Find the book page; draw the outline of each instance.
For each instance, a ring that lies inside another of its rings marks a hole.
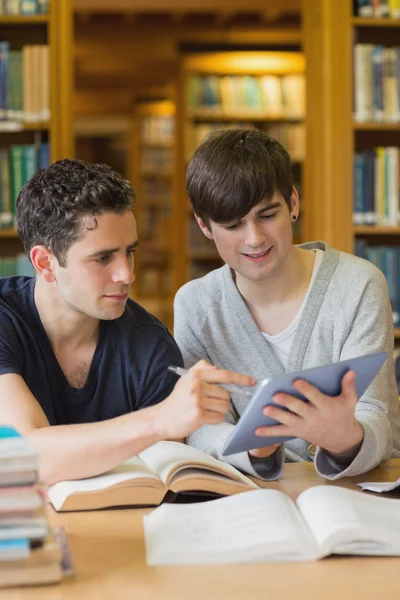
[[[74,493],[92,493],[97,491],[106,489],[129,482],[133,480],[147,480],[154,485],[160,485],[160,481],[154,473],[148,469],[146,465],[137,457],[133,457],[120,465],[101,475],[85,479],[62,481],[49,486],[47,494],[48,498],[57,511],[63,504],[68,496]]]
[[[190,504],[163,504],[144,518],[147,565],[184,565],[271,561],[296,561],[317,558],[318,551],[308,529],[291,499],[279,491],[264,489],[244,492],[233,496],[202,503]]]
[[[382,493],[392,491],[400,487],[400,478],[393,482],[364,482],[356,484],[364,490],[373,491],[373,492]]]
[[[400,505],[398,500],[371,496],[360,492],[339,487],[326,485],[313,487],[300,494],[296,504],[309,526],[319,546],[327,553],[372,554],[400,554],[400,540],[398,532],[400,531]]]
[[[140,458],[148,467],[152,471],[158,475],[160,479],[165,485],[169,486],[172,478],[181,468],[191,468],[202,467],[212,472],[221,473],[228,477],[245,484],[252,488],[257,489],[258,487],[255,483],[232,466],[216,459],[197,449],[182,443],[169,441],[160,441],[139,454]]]

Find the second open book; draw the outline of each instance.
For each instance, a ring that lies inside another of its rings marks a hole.
[[[284,562],[317,560],[331,554],[372,555],[378,556],[400,555],[400,500],[374,497],[356,491],[330,485],[311,487],[299,495],[296,503],[279,490],[261,489],[203,503],[183,505],[164,504],[144,517],[147,564],[152,565],[181,565],[261,562],[265,561]]]
[[[228,495],[259,487],[253,481],[241,473],[237,469],[185,444],[167,441],[157,443],[119,466],[102,475],[86,479],[59,482],[49,487],[47,497],[57,511],[91,510],[119,506],[159,505],[169,491],[177,493],[193,491],[200,492],[210,492],[221,495]]]

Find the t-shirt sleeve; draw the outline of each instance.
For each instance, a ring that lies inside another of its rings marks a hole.
[[[0,306],[0,375],[5,374],[14,373],[22,375],[23,357],[24,354],[17,328],[10,317],[9,317]]]
[[[138,400],[138,409],[148,407],[156,404],[164,400],[172,391],[177,381],[177,376],[172,372],[167,369],[169,365],[183,366],[183,360],[182,355],[175,341],[171,335],[167,334],[164,339],[154,346],[151,354],[148,358],[148,366],[146,370],[142,391]]]

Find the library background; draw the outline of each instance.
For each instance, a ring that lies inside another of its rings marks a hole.
[[[293,158],[293,174],[301,199],[301,215],[294,232],[296,242],[321,239],[341,250],[356,253],[377,265],[387,277],[393,309],[395,342],[400,344],[400,0],[201,0],[0,0],[0,276],[31,272],[15,230],[15,200],[21,186],[35,170],[65,156],[109,164],[133,182],[137,192],[136,213],[141,244],[136,261],[137,276],[132,297],[172,328],[172,305],[175,292],[183,283],[221,265],[212,243],[197,228],[185,191],[185,170],[190,157],[204,135],[215,128],[248,127],[260,129],[281,140]]]

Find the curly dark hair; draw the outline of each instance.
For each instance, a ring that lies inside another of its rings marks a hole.
[[[135,199],[135,193],[131,184],[105,164],[91,164],[81,160],[64,159],[54,163],[48,167],[40,170],[24,185],[17,198],[17,229],[28,257],[34,245],[44,245],[55,255],[61,266],[65,266],[67,252],[71,245],[80,238],[88,227],[83,222],[83,217],[90,216],[95,229],[97,222],[95,216],[108,212],[121,214],[128,210],[133,210]]]
[[[266,199],[270,200],[276,191],[280,192],[290,210],[293,186],[291,158],[285,148],[275,139],[260,131],[240,129],[231,129],[211,132],[196,150],[187,168],[186,182],[187,190],[194,212],[209,225],[210,220],[219,223],[229,222],[243,217],[255,206]]]

